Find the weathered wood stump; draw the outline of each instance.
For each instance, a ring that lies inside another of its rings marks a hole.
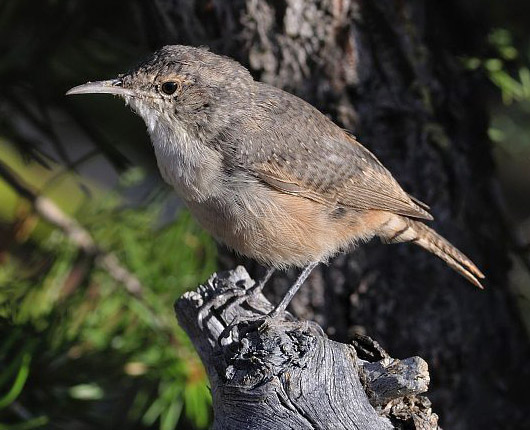
[[[367,337],[357,337],[351,345],[339,343],[328,339],[317,324],[307,321],[296,321],[288,312],[281,318],[271,319],[266,316],[272,309],[271,303],[254,287],[255,283],[241,265],[233,271],[215,274],[195,291],[186,293],[176,302],[175,309],[179,322],[190,337],[206,368],[211,385],[214,413],[214,429],[268,429],[349,429],[439,429],[437,415],[431,411],[429,399],[419,395],[427,390],[429,381],[427,364],[419,356],[400,360],[391,358],[377,343]]]

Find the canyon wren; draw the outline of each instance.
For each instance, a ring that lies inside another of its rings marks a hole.
[[[165,46],[137,67],[113,80],[91,82],[70,89],[67,94],[107,93],[121,96],[146,123],[162,178],[173,187],[202,226],[218,240],[239,253],[255,260],[269,268],[261,288],[274,270],[295,266],[304,270],[271,315],[276,316],[285,310],[290,300],[315,266],[336,254],[375,236],[388,243],[413,242],[436,255],[476,286],[481,287],[480,281],[484,276],[471,260],[423,222],[432,219],[427,206],[407,194],[377,158],[354,138],[305,101],[280,89],[254,80],[248,70],[232,59],[214,54],[205,49],[182,46]]]

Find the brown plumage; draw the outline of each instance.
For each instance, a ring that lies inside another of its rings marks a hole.
[[[387,169],[379,162],[377,158],[352,137],[312,106],[295,96],[272,87],[257,83],[257,87],[266,91],[258,92],[256,112],[242,127],[247,131],[238,146],[238,159],[242,164],[266,183],[278,190],[307,198],[320,203],[336,206],[342,206],[359,210],[384,210],[398,214],[427,219],[433,219],[431,215],[405,193]],[[265,96],[266,100],[260,100],[260,96]]]
[[[469,259],[420,220],[432,220],[427,206],[407,194],[377,158],[352,137],[312,106],[295,96],[263,83],[255,82],[246,69],[234,61],[202,49],[179,46],[167,46],[130,72],[114,80],[86,84],[70,90],[69,94],[101,92],[121,95],[146,122],[162,176],[179,194],[202,225],[218,239],[235,250],[271,267],[297,266],[306,268],[275,312],[281,312],[317,262],[326,260],[339,251],[347,249],[357,242],[377,236],[387,242],[412,241],[436,255],[478,287],[483,275]]]
[[[434,254],[444,261],[452,268],[478,287],[483,288],[478,278],[485,278],[482,273],[467,256],[462,253],[449,242],[429,227],[421,222],[407,217],[399,217],[401,227],[394,227],[388,230],[386,234],[380,233],[382,240],[390,243],[409,242],[413,242]]]

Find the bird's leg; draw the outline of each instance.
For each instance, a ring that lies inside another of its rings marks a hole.
[[[265,275],[259,280],[253,288],[253,294],[257,294],[261,293],[262,290],[272,275],[275,271],[275,268],[267,268],[266,271]]]
[[[221,334],[218,339],[218,343],[221,347],[224,342],[233,340],[233,331],[236,325],[238,325],[244,319],[241,316],[237,317],[227,325]],[[266,284],[276,269],[271,267],[268,267],[263,277],[257,282],[252,287],[249,291],[252,295],[259,295]],[[235,301],[231,303],[231,306],[237,306],[241,303],[249,299],[248,295],[244,296],[238,297]],[[255,321],[260,321],[264,318],[261,315],[256,318],[244,318],[245,322],[250,324]]]
[[[282,313],[283,313],[294,296],[299,289],[307,278],[311,272],[320,262],[312,262],[307,265],[303,270],[299,276],[296,281],[289,289],[281,301],[276,307],[269,315],[270,318],[278,317]]]

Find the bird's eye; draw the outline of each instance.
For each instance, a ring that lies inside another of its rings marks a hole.
[[[173,81],[167,81],[169,82],[164,82],[161,86],[161,90],[164,94],[169,95],[170,95],[174,94],[178,87],[178,83]]]

